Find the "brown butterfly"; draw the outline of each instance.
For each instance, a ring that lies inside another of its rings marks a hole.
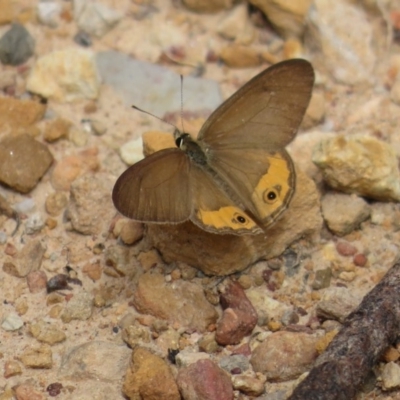
[[[314,79],[313,68],[307,60],[293,59],[278,63],[258,74],[216,109],[202,127],[196,141],[187,133],[175,132],[176,148],[169,148],[156,152],[128,168],[117,180],[112,195],[115,206],[122,214],[134,220],[151,223],[181,223],[189,219],[201,228],[209,232],[224,234],[254,234],[261,233],[271,226],[288,206],[294,194],[296,177],[293,162],[284,148],[295,136],[310,100]]]

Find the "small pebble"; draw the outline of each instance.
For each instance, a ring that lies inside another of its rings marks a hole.
[[[45,25],[53,28],[57,27],[57,19],[60,15],[61,11],[61,4],[53,1],[40,1],[37,6],[37,13],[39,22]]]
[[[355,272],[349,271],[344,271],[339,274],[339,279],[340,279],[346,282],[352,282],[356,277],[356,276]]]
[[[327,269],[317,270],[315,273],[315,278],[312,284],[312,288],[315,290],[318,290],[326,288],[330,286],[332,275],[332,269],[330,268],[325,268]]]
[[[18,23],[13,23],[11,28],[0,38],[0,60],[3,64],[14,65],[19,65],[25,62],[34,54],[35,42],[33,38],[25,27]]]
[[[78,48],[69,48],[69,49],[54,51],[46,54],[38,58],[28,77],[26,85],[26,89],[43,97],[53,99],[60,102],[70,102],[83,99],[96,99],[99,94],[101,80],[96,67],[94,56],[91,52]]]
[[[96,281],[100,279],[102,274],[102,269],[99,262],[95,262],[97,263],[88,263],[83,266],[82,271],[85,274],[91,279],[94,281]]]
[[[27,298],[23,297],[25,298],[18,298],[15,303],[15,311],[21,316],[26,314],[29,309]]]
[[[211,360],[200,360],[186,367],[181,368],[177,376],[177,382],[182,396],[186,399],[234,399],[232,384],[230,377],[225,371],[220,368]],[[201,378],[207,376],[208,379]]]
[[[97,105],[95,101],[91,101],[86,104],[85,103],[84,110],[83,108],[85,114],[91,114],[97,111]]]
[[[57,216],[61,214],[61,213],[65,208],[68,203],[68,199],[66,195],[61,191],[57,191],[53,193],[52,193],[47,197],[45,202],[45,206],[47,213],[53,216]]]
[[[43,368],[48,369],[52,368],[53,364],[52,355],[52,351],[49,345],[45,344],[35,347],[27,346],[23,351],[20,357],[21,361],[25,367],[32,368]]]
[[[80,152],[76,155],[67,156],[59,161],[55,166],[52,172],[51,182],[53,187],[58,190],[63,191],[69,190],[72,183],[74,181],[80,176],[90,171],[96,171],[99,167],[98,152],[98,148],[89,148]]]
[[[7,88],[14,87],[16,83],[17,75],[16,71],[12,70],[2,70],[0,76],[0,90],[6,90]]]
[[[384,390],[391,390],[396,389],[400,387],[400,366],[396,363],[392,361],[392,362],[387,363],[384,367],[381,376],[382,382],[382,386]]]
[[[215,339],[215,334],[213,333],[209,333],[211,334],[205,334],[198,342],[199,350],[203,352],[205,352],[209,354],[214,353],[216,353],[219,348],[219,346]]]
[[[232,68],[246,68],[255,67],[260,65],[262,61],[260,54],[257,50],[251,47],[235,44],[224,47],[221,51],[220,56],[221,60],[228,66]]]
[[[6,314],[2,320],[1,324],[1,328],[6,331],[15,331],[21,329],[24,324],[24,323],[21,317],[17,314],[13,312]]]
[[[47,278],[45,272],[38,270],[40,271],[31,271],[27,276],[27,282],[30,293],[37,293],[46,290],[47,280]]]
[[[316,311],[318,317],[321,317],[325,319],[331,319],[343,322],[348,315],[359,305],[361,298],[353,294],[352,291],[344,287],[331,287],[326,289],[323,293],[322,299],[318,303]]]
[[[336,249],[339,254],[343,256],[352,256],[356,254],[357,252],[357,248],[351,244],[347,242],[343,241],[339,241],[336,245]]]
[[[0,164],[0,181],[5,184],[18,191],[23,193],[27,193],[34,188],[53,162],[53,157],[46,145],[39,142],[26,133],[18,136],[9,136],[1,141],[0,152],[0,159],[3,161]]]
[[[27,198],[16,204],[14,206],[14,210],[18,213],[26,214],[34,210],[36,205],[35,202],[36,201],[32,198]]]
[[[66,339],[66,335],[63,331],[59,329],[54,325],[47,323],[43,320],[38,320],[38,321],[30,325],[29,329],[32,336],[41,342],[51,345],[62,342]]]
[[[54,219],[49,217],[50,218],[46,218],[45,223],[46,227],[47,227],[51,230],[56,228],[58,224],[57,220]]]
[[[396,361],[400,358],[400,354],[398,350],[397,349],[393,347],[389,347],[385,352],[383,355],[383,359],[387,362]]]
[[[90,47],[92,44],[92,40],[91,36],[87,33],[81,30],[79,30],[78,33],[75,34],[73,38],[74,42],[83,47]]]
[[[61,138],[66,138],[73,123],[63,118],[57,118],[48,122],[45,128],[43,137],[47,141],[51,143]]]
[[[27,383],[21,383],[12,388],[15,395],[15,399],[18,400],[45,400],[45,398],[43,394],[31,384]]]
[[[144,271],[148,271],[158,265],[162,265],[163,263],[157,251],[155,250],[148,250],[150,251],[142,252],[140,253],[137,258],[141,265],[144,270]]]
[[[105,124],[98,120],[92,120],[90,121],[93,134],[97,136],[101,136],[105,134],[107,130]]]
[[[25,226],[25,230],[26,234],[31,235],[42,230],[45,225],[45,222],[40,213],[35,213],[29,217],[26,221]]]
[[[61,313],[60,317],[63,322],[66,323],[70,322],[72,320],[86,320],[90,318],[92,314],[93,310],[93,296],[86,292],[79,292],[74,295],[67,304]]]
[[[100,3],[94,2],[88,2],[84,1],[79,3],[75,0],[75,3],[79,4],[74,7],[74,18],[79,28],[83,31],[98,38],[102,37],[118,23],[123,16],[122,13]]]
[[[250,368],[250,364],[248,359],[246,356],[238,354],[238,355],[225,356],[225,357],[220,358],[219,362],[218,363],[220,367],[230,373],[231,373],[231,371],[235,369],[240,372],[236,372],[236,374],[242,373],[246,371]]]
[[[4,374],[3,376],[7,379],[11,377],[16,375],[20,375],[22,372],[22,370],[20,364],[16,361],[12,360],[8,360],[10,361],[6,361],[4,365]]]
[[[67,209],[67,214],[74,230],[87,235],[96,234],[101,235],[108,230],[110,222],[115,215],[115,210],[112,204],[111,194],[114,181],[109,174],[99,172],[96,174],[87,174],[77,179],[71,184],[70,195],[70,200]]]
[[[125,222],[122,226],[120,233],[120,237],[123,242],[124,243],[130,245],[135,243],[140,240],[143,236],[144,230],[143,224],[142,224],[138,222],[129,220],[125,220]]]
[[[232,378],[233,388],[247,395],[252,397],[256,396],[260,396],[264,393],[265,387],[264,381],[251,376],[242,374],[242,375],[233,376]]]
[[[67,284],[69,283],[69,279],[68,275],[62,274],[57,274],[57,275],[48,280],[46,288],[48,294],[54,291],[68,289],[70,290],[72,288]]]
[[[82,129],[74,128],[76,127],[72,127],[69,131],[68,138],[72,143],[78,147],[82,147],[86,145],[88,140],[88,136],[86,132]]]
[[[247,45],[251,43],[255,39],[256,35],[254,24],[250,21],[249,15],[248,8],[246,4],[242,3],[231,10],[224,16],[218,24],[217,31],[220,35],[226,39],[234,41],[237,43]]]
[[[51,383],[46,389],[47,393],[48,391],[49,396],[54,397],[58,396],[63,388],[63,386],[61,383],[57,382],[53,383]]]
[[[120,154],[121,158],[126,164],[130,166],[143,159],[143,145],[142,138],[137,138],[139,139],[132,140],[128,142],[121,146],[120,150]]]
[[[13,276],[22,277],[26,277],[29,272],[37,270],[40,268],[45,250],[41,243],[40,239],[33,239],[26,242],[24,246],[17,256],[10,262],[5,262],[3,266],[3,270],[9,274]]]
[[[11,243],[7,243],[7,244],[4,250],[4,254],[14,257],[17,253],[17,248]]]
[[[303,120],[302,125],[303,128],[308,129],[322,122],[324,118],[326,110],[325,99],[324,95],[318,92],[314,91],[310,100],[310,102]]]
[[[322,198],[321,205],[322,213],[325,221],[331,231],[340,236],[346,235],[359,227],[359,225],[369,217],[371,213],[371,208],[365,200],[355,195],[349,195],[338,193],[328,193]]]
[[[359,253],[354,256],[353,261],[356,266],[363,267],[365,266],[368,260],[366,256],[364,254],[360,253]]]
[[[8,236],[7,235],[5,232],[1,231],[0,232],[0,244],[5,244],[7,241]]]

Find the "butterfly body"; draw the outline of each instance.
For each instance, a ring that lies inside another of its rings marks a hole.
[[[175,132],[177,148],[161,150],[128,168],[117,181],[113,191],[113,200],[116,207],[122,214],[139,221],[158,223],[180,223],[189,219],[204,230],[214,233],[247,234],[263,233],[287,208],[295,190],[295,172],[292,160],[284,148],[294,137],[310,99],[314,76],[311,65],[306,60],[290,60],[274,65],[255,77],[219,107],[204,124],[196,140],[186,133]]]

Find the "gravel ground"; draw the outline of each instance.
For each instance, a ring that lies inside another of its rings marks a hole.
[[[327,5],[321,0],[295,2],[275,1],[172,1],[144,0],[54,1],[0,0],[0,301],[0,400],[11,399],[226,399],[286,399],[339,330],[346,317],[379,282],[398,257],[400,181],[398,158],[400,151],[400,58],[399,53],[400,1],[361,2],[340,1]],[[251,78],[275,62],[290,58],[307,58],[316,70],[313,95],[298,134],[288,149],[296,165],[297,187],[291,206],[265,235],[247,236],[213,235],[191,224],[146,226],[118,215],[110,196],[118,175],[145,155],[172,144],[169,122],[194,134],[213,110]],[[359,392],[357,399],[400,399],[400,348],[394,343],[381,357]],[[156,116],[138,112],[132,104]]]

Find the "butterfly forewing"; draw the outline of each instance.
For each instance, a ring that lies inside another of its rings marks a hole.
[[[114,187],[112,196],[115,207],[122,214],[132,219],[143,222],[174,223],[182,222],[188,219],[192,209],[189,185],[189,160],[186,154],[178,149],[165,149],[151,155],[127,169],[118,179]]]
[[[201,129],[198,138],[205,148],[211,152],[220,148],[239,148],[243,150],[262,147],[271,150],[284,147],[293,139],[302,120],[310,99],[314,80],[314,73],[311,65],[307,60],[295,59],[276,64],[261,73],[252,79],[215,110]]]

